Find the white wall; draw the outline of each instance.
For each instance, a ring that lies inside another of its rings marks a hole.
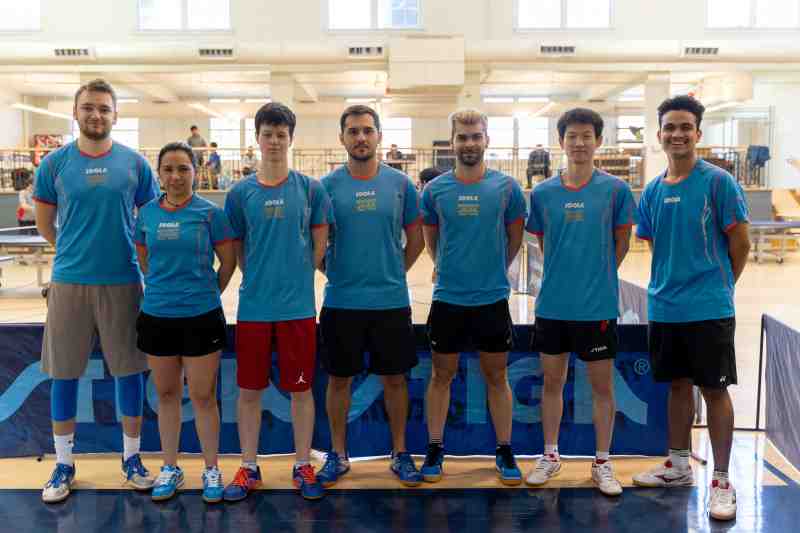
[[[7,148],[12,148],[21,147],[26,145],[24,137],[24,117],[23,112],[9,107],[13,103],[20,102],[20,95],[10,92],[0,91],[0,147]]]
[[[756,81],[754,89],[754,102],[759,105],[773,106],[773,137],[771,146],[770,177],[769,186],[775,188],[800,188],[800,178],[797,171],[787,163],[787,158],[800,159],[800,101],[798,97],[800,93],[800,74],[763,74],[756,77]]]

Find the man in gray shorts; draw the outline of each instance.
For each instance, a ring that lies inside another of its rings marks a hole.
[[[68,497],[76,473],[72,454],[77,408],[78,378],[83,374],[98,333],[109,370],[116,379],[117,395],[122,418],[124,448],[122,469],[125,481],[141,491],[149,489],[153,482],[139,455],[141,420],[143,404],[145,357],[137,348],[135,325],[142,293],[141,280],[133,243],[134,209],[156,197],[158,189],[147,161],[135,151],[112,141],[110,134],[117,117],[116,96],[112,87],[103,80],[95,80],[80,87],[75,96],[74,115],[80,129],[79,139],[51,153],[41,162],[35,182],[36,220],[38,232],[57,249],[48,294],[48,309],[42,348],[42,370],[52,377],[51,410],[57,464],[43,491],[43,502],[58,502]],[[55,228],[56,216],[60,224],[57,232]]]

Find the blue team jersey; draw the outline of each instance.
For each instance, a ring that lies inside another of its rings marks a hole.
[[[648,313],[650,321],[665,322],[688,322],[734,317],[734,278],[728,252],[727,232],[739,223],[748,222],[748,210],[742,189],[729,173],[700,159],[687,178],[675,184],[664,182],[664,173],[647,185],[640,199],[637,237],[652,241],[653,248],[650,283],[648,289]]]
[[[141,281],[133,242],[134,222],[134,209],[147,203],[158,195],[158,186],[147,161],[136,151],[114,142],[110,151],[99,156],[91,156],[81,153],[76,142],[72,142],[46,156],[37,170],[34,195],[36,200],[57,207],[57,236],[52,278],[55,282],[92,285],[130,284]]]
[[[524,196],[516,179],[495,170],[487,169],[482,179],[474,183],[466,183],[459,180],[452,171],[443,174],[428,184],[422,194],[422,208],[425,225],[438,226],[438,241],[436,253],[437,277],[434,286],[433,299],[456,305],[471,306],[486,305],[509,297],[510,285],[507,274],[507,256],[508,240],[506,226],[524,220],[526,209]]]
[[[588,183],[579,189],[572,188],[563,183],[560,176],[554,176],[537,185],[531,193],[530,212],[526,228],[530,232],[544,239],[544,267],[541,291],[535,302],[536,317],[559,320],[592,321],[615,319],[618,315],[618,280],[617,271],[615,229],[635,225],[635,204],[630,187],[622,180],[596,169]]]
[[[244,251],[243,276],[237,320],[269,322],[302,319],[316,316],[314,287],[313,245],[311,231],[313,227],[331,224],[333,220],[329,197],[319,181],[291,170],[286,180],[275,186],[267,186],[259,182],[254,174],[237,183],[226,195],[225,210],[237,237],[242,240]]]
[[[137,219],[135,235],[136,245],[145,247],[148,255],[148,271],[145,275],[145,286],[142,310],[148,314],[161,317],[189,317],[201,315],[221,306],[220,294],[217,275],[214,269],[214,246],[234,239],[233,231],[223,210],[204,198],[194,195],[179,208],[169,208],[158,199],[153,200],[141,208]]]
[[[324,305],[328,307],[350,309],[390,309],[410,306],[406,277],[403,243],[404,229],[420,221],[418,195],[412,182],[404,173],[381,164],[377,175],[370,178],[353,177],[345,165],[325,177],[321,181],[331,199],[336,225],[331,228],[326,256],[326,273],[328,281],[325,288]]]

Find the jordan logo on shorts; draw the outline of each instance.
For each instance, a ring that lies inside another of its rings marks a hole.
[[[307,384],[307,383],[304,379],[303,374],[301,371],[299,378],[296,383],[297,384]]]

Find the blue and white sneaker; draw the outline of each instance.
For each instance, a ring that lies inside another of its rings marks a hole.
[[[420,470],[425,482],[434,483],[441,480],[443,473],[444,450],[442,446],[438,444],[429,444],[427,450],[425,460]]]
[[[522,475],[514,456],[510,446],[506,445],[497,447],[496,456],[496,469],[501,482],[506,485],[514,486],[519,485],[522,481]]]
[[[76,471],[74,465],[72,466],[60,463],[57,463],[51,475],[51,477],[45,486],[42,493],[42,500],[47,503],[56,503],[65,500],[69,495],[71,491],[71,486],[74,481]]]
[[[224,487],[222,479],[222,473],[217,466],[213,466],[204,470],[201,477],[202,479],[203,487],[202,498],[207,503],[217,503],[223,500]]]
[[[410,453],[406,451],[393,455],[390,468],[402,484],[408,487],[414,487],[420,485],[423,480],[423,475],[417,469]]]
[[[149,472],[144,466],[142,462],[139,454],[135,454],[126,461],[122,460],[122,471],[125,479],[124,482],[130,484],[134,489],[144,491],[151,489],[153,487],[154,481]]]
[[[340,457],[335,451],[331,451],[326,455],[326,460],[322,467],[316,476],[317,480],[326,488],[333,486],[337,483],[338,478],[350,471],[350,464],[348,459]]]
[[[154,483],[151,496],[153,501],[162,501],[170,499],[174,496],[179,488],[183,486],[184,482],[184,475],[181,467],[170,465],[165,465],[161,467],[160,473]]]

